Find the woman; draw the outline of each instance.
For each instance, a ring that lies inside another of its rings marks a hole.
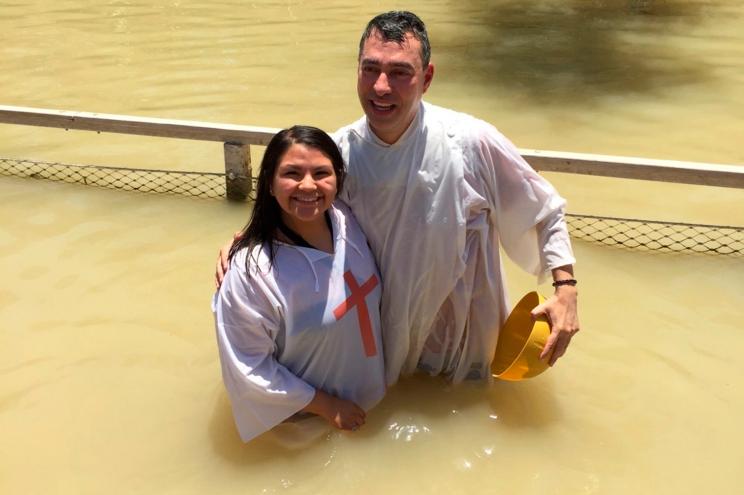
[[[333,140],[320,129],[304,126],[296,126],[278,133],[267,146],[258,179],[256,202],[249,222],[230,251],[230,268],[213,302],[223,378],[231,400],[234,416],[241,437],[245,442],[285,421],[317,415],[340,430],[355,430],[365,423],[365,411],[374,406],[385,394],[384,371],[379,316],[380,278],[366,239],[347,206],[336,200],[345,176],[343,160]]]

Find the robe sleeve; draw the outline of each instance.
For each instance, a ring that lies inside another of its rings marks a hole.
[[[306,406],[314,397],[315,389],[290,371],[275,359],[276,348],[276,337],[281,325],[281,314],[278,301],[271,292],[268,281],[258,274],[248,278],[245,271],[245,256],[237,256],[233,261],[220,289],[213,299],[217,338],[223,378],[232,406],[234,418],[242,440],[246,442],[280,423]]]
[[[575,263],[564,215],[565,201],[548,181],[535,172],[521,156],[515,146],[497,130],[485,122],[477,121],[474,159],[476,167],[475,173],[480,179],[500,240],[506,254],[524,270],[542,279],[554,268]]]

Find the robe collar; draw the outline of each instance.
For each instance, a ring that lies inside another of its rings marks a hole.
[[[344,223],[341,217],[342,214],[333,203],[328,211],[332,227],[332,234],[334,241],[334,253],[328,253],[324,251],[313,248],[308,248],[285,243],[280,241],[275,241],[278,245],[299,250],[311,264],[335,255],[338,249],[340,241],[350,244],[358,251],[359,249],[348,238]]]

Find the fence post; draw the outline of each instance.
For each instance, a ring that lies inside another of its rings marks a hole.
[[[226,142],[224,144],[225,166],[226,188],[226,195],[228,200],[239,201],[245,201],[250,193],[252,188],[251,171],[250,145],[246,144]]]

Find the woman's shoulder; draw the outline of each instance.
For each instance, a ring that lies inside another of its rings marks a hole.
[[[234,270],[242,276],[250,275],[252,277],[265,275],[271,267],[268,251],[269,247],[265,245],[256,245],[254,246],[247,246],[242,248],[237,251],[230,261],[230,270]]]
[[[351,209],[342,199],[336,198],[333,202],[331,206],[331,211],[343,217],[347,216],[352,215]]]
[[[342,229],[342,233],[346,236],[355,234],[365,236],[359,224],[350,207],[346,203],[339,199],[336,199],[331,206],[331,213],[337,221],[338,226]]]
[[[230,264],[224,279],[218,291],[219,296],[227,298],[235,298],[246,301],[253,301],[260,305],[265,301],[274,301],[276,290],[275,274],[267,252],[262,246],[242,247],[230,260]]]

